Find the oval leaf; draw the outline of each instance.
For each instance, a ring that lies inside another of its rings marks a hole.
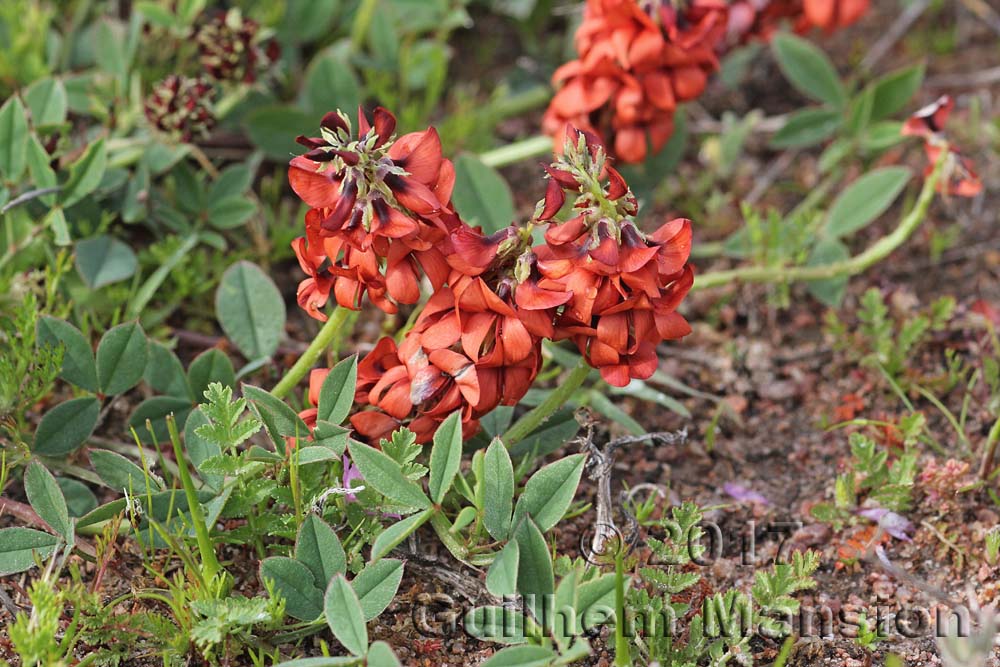
[[[309,569],[303,564],[293,559],[285,557],[269,557],[260,563],[260,576],[262,580],[268,579],[273,581],[276,591],[280,593],[286,602],[286,611],[289,616],[305,622],[313,622],[323,614],[323,592],[313,584],[313,576]]]
[[[340,424],[346,419],[353,405],[357,378],[357,355],[337,363],[328,374],[323,383],[320,392],[317,419],[334,424]]]
[[[429,490],[433,503],[440,504],[452,484],[461,462],[462,446],[462,428],[460,412],[456,411],[449,416],[438,428],[433,437],[433,444],[429,462]]]
[[[19,98],[15,95],[10,97],[0,108],[0,174],[8,181],[14,182],[18,181],[26,165],[28,140],[28,126],[25,112]]]
[[[495,438],[486,451],[483,462],[484,480],[484,495],[483,499],[484,513],[484,525],[491,536],[497,540],[506,539],[510,533],[515,483],[512,461],[503,443]]]
[[[548,531],[562,518],[572,501],[584,468],[585,458],[584,454],[577,454],[556,461],[538,470],[528,481],[515,509],[513,521],[515,525],[529,515],[542,532]]]
[[[191,363],[188,369],[188,379],[194,398],[198,401],[204,400],[204,393],[213,381],[229,387],[235,388],[236,379],[234,367],[228,356],[219,349],[213,348],[198,355]]]
[[[68,105],[66,89],[61,80],[53,78],[46,78],[37,81],[27,88],[24,93],[24,99],[31,113],[32,124],[36,127],[63,123],[66,119]]]
[[[347,562],[345,553],[341,543],[333,529],[318,516],[311,514],[301,525],[295,543],[295,558],[309,568],[313,575],[317,588],[324,589],[335,575],[345,573]]]
[[[481,225],[488,235],[512,224],[515,215],[515,211],[512,194],[509,186],[500,174],[473,155],[463,153],[455,161],[455,186],[451,200],[459,214],[472,225]]]
[[[89,288],[96,289],[131,277],[135,274],[138,264],[136,257],[129,247],[117,239],[104,235],[79,242],[76,247],[75,260],[77,271]]]
[[[432,504],[417,484],[404,476],[398,463],[382,452],[360,442],[352,441],[349,445],[351,457],[361,472],[366,484],[388,498],[408,507],[428,508]]]
[[[380,560],[430,518],[435,510],[427,509],[419,513],[406,518],[391,525],[379,534],[372,545],[371,554],[371,561],[375,562]]]
[[[334,635],[347,650],[354,655],[360,656],[366,653],[368,646],[368,634],[362,610],[357,596],[343,575],[338,575],[333,578],[326,590],[324,598],[324,613],[327,623]]]
[[[95,397],[81,397],[58,405],[45,413],[36,431],[32,451],[37,454],[49,456],[62,456],[72,452],[82,445],[91,434],[97,423],[101,404]]]
[[[148,355],[148,344],[146,336],[139,324],[135,322],[129,322],[116,326],[105,333],[99,344],[97,352],[97,373],[101,391],[106,395],[118,395],[137,385],[144,373]]]
[[[52,474],[38,461],[32,461],[26,469],[24,477],[24,484],[26,495],[31,506],[39,516],[56,532],[68,542],[73,542],[73,526],[69,516],[67,504],[61,489]]]
[[[47,315],[39,318],[37,325],[37,337],[40,344],[55,346],[62,345],[64,349],[62,366],[60,377],[83,389],[94,392],[98,392],[97,371],[93,351],[89,343],[80,331],[68,322]]]
[[[377,562],[369,564],[352,580],[351,585],[357,595],[366,621],[374,620],[384,611],[394,598],[401,582],[404,570],[404,561],[393,559],[382,559]]]
[[[780,68],[787,79],[794,87],[807,96],[817,101],[826,103],[838,108],[843,108],[847,99],[846,91],[831,62],[821,50],[806,40],[786,33],[775,35],[772,41],[772,46]]]
[[[64,208],[68,208],[95,190],[103,179],[107,166],[107,152],[104,137],[89,145],[84,154],[70,166],[70,174],[60,193],[60,202]]]
[[[894,166],[877,169],[867,173],[850,184],[835,200],[830,208],[824,228],[825,234],[835,237],[844,237],[866,226],[887,210],[903,189],[911,177],[911,172],[907,167]]]
[[[285,305],[280,293],[271,279],[258,266],[246,261],[240,261],[229,268],[224,274],[216,293],[216,314],[225,333],[250,361],[273,355],[278,346],[286,317]]]
[[[33,529],[20,527],[0,529],[0,576],[6,576],[27,570],[35,566],[36,557],[43,561],[51,555],[59,543],[59,538],[48,533]]]
[[[114,452],[94,449],[90,453],[90,460],[93,468],[104,483],[116,492],[133,496],[147,493],[147,476],[141,467],[127,458]],[[163,490],[163,481],[150,473],[149,478],[149,491],[158,492]]]
[[[790,114],[786,122],[773,136],[770,143],[772,147],[779,148],[805,147],[817,144],[833,135],[842,124],[842,115],[838,112],[833,110],[821,109],[806,109]]]
[[[493,595],[499,597],[516,594],[518,570],[520,555],[517,541],[509,541],[495,558],[488,571],[485,582],[487,590]]]

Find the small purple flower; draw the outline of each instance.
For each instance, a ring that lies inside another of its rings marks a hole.
[[[908,533],[913,530],[913,524],[907,519],[899,514],[887,509],[878,507],[871,508],[860,510],[858,514],[875,522],[890,535],[897,539],[905,541],[911,541],[911,537]]]
[[[345,454],[342,459],[343,467],[342,486],[346,489],[352,489],[351,482],[355,480],[362,480],[364,479],[356,465],[354,465],[352,460]],[[344,499],[348,502],[355,502],[357,499],[355,494],[351,493],[346,493]]]
[[[764,495],[735,482],[726,482],[723,487],[724,492],[740,502],[759,503],[757,504],[768,505],[772,504]]]

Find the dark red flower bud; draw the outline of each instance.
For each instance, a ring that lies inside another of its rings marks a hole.
[[[340,130],[347,132],[349,129],[346,122],[339,113],[335,111],[325,113],[320,123],[320,126],[332,132],[336,132]]]

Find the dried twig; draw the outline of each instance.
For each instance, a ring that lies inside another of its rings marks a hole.
[[[638,537],[638,524],[633,516],[623,508],[623,513],[629,525],[626,531],[620,531],[615,522],[611,491],[615,453],[619,448],[630,445],[644,443],[655,443],[673,445],[685,443],[687,436],[686,428],[676,432],[655,432],[637,436],[627,436],[611,440],[602,447],[597,446],[593,440],[595,421],[588,419],[584,422],[586,434],[577,440],[588,454],[587,471],[589,478],[598,483],[596,506],[595,532],[591,544],[592,553],[599,554],[604,553],[605,544],[610,540],[621,538],[624,543],[633,544]]]
[[[883,33],[881,38],[872,46],[861,62],[861,67],[866,70],[871,70],[885,55],[906,33],[915,21],[920,17],[930,4],[930,0],[918,0],[908,6],[896,19],[890,27]]]

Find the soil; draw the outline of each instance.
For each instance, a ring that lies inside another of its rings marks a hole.
[[[887,561],[910,575],[896,577],[874,556],[852,559],[852,544],[867,546],[870,522],[835,529],[812,518],[809,508],[832,498],[835,475],[850,458],[847,430],[826,427],[851,416],[893,422],[908,412],[875,371],[861,365],[852,349],[840,349],[824,325],[825,309],[796,287],[787,308],[770,307],[767,288],[742,287],[691,294],[683,308],[695,331],[687,340],[662,348],[662,370],[692,388],[720,398],[727,408],[716,424],[717,401],[691,397],[683,402],[694,416],[690,421],[648,403],[624,399],[622,407],[650,431],[688,429],[688,441],[682,446],[630,446],[615,464],[616,485],[652,484],[664,492],[668,505],[687,499],[709,509],[705,518],[720,526],[723,554],[701,569],[707,593],[735,587],[748,592],[755,572],[774,561],[780,541],[766,529],[777,525],[786,531],[782,550],[811,548],[822,554],[816,589],[800,597],[805,607],[829,607],[836,621],[831,637],[816,631],[796,642],[787,665],[863,666],[883,663],[886,653],[899,654],[908,666],[942,664],[931,626],[906,637],[899,630],[902,609],[924,609],[933,614],[939,601],[926,592],[936,588],[954,600],[987,605],[997,600],[1000,570],[980,564],[984,532],[1000,523],[1000,508],[983,488],[935,495],[923,485],[907,518],[912,523],[911,540],[891,538],[881,544]],[[972,307],[980,302],[1000,308],[1000,240],[996,233],[996,211],[1000,206],[1000,162],[996,152],[997,132],[963,131],[962,120],[954,120],[955,133],[984,178],[985,194],[974,200],[937,201],[923,229],[891,258],[853,280],[840,317],[850,331],[857,326],[858,297],[871,285],[880,288],[897,314],[925,308],[938,296],[953,296],[958,302],[954,322],[907,362],[913,377],[934,378],[945,372],[946,349],[973,360],[984,346],[983,329],[972,325]],[[498,648],[457,631],[438,635],[458,613],[488,599],[483,584],[484,574],[453,561],[427,530],[400,550],[409,561],[399,596],[369,628],[372,638],[388,641],[406,666],[476,665]],[[920,92],[922,104],[949,88],[948,74],[973,72],[997,61],[997,35],[984,25],[963,26],[963,48],[949,56],[928,59],[928,78],[937,85]],[[715,83],[700,105],[709,111],[729,108],[740,114],[756,107],[771,115],[794,109],[770,64],[753,66],[750,84],[737,95]],[[896,3],[876,2],[874,12],[856,27],[824,42],[828,52],[843,53],[841,65],[856,61],[899,12]],[[925,400],[916,400],[943,452],[924,451],[917,468],[952,459],[972,465],[962,482],[973,482],[978,457],[965,451],[941,413]],[[753,139],[727,189],[732,203],[746,194],[775,156]],[[868,609],[874,619],[876,606],[890,633],[869,650],[854,641],[841,615]],[[558,525],[553,534],[559,553],[575,557],[592,530],[593,510]],[[141,562],[124,547],[115,569],[105,574],[104,589],[111,598],[142,582]],[[992,116],[1000,86],[949,89],[961,110],[978,103],[983,119]],[[532,164],[505,171],[527,212],[540,195]],[[815,181],[815,155],[802,154],[780,178],[792,181],[786,191],[807,190]],[[242,580],[241,593],[255,594],[256,566],[249,554],[230,553]],[[932,234],[958,224],[958,238],[937,262],[930,259]],[[880,73],[913,60],[905,39],[876,64]],[[980,446],[991,423],[974,407],[969,416],[972,447]],[[594,656],[583,664],[604,667],[613,661],[605,636],[593,638]],[[755,639],[752,646],[759,665],[773,661],[779,647],[774,641]],[[726,224],[696,224],[696,243],[719,239]],[[300,646],[304,655],[317,655],[320,640],[337,647],[331,635],[320,634]],[[16,602],[22,602],[29,576],[4,581]],[[857,243],[859,248],[892,226],[891,212]],[[941,398],[953,411],[961,408],[962,392],[954,391]],[[927,17],[910,30],[910,42],[930,32]],[[578,499],[594,501],[595,486],[585,478]],[[692,155],[681,168],[679,179],[702,168]],[[724,267],[726,260],[698,260],[700,272]],[[744,564],[749,534],[755,534],[755,561]],[[787,208],[784,190],[763,203]],[[163,664],[151,657],[122,663],[133,666]],[[741,489],[759,494],[755,501],[732,496]],[[609,425],[603,439],[620,432],[620,426]],[[867,430],[891,446],[885,432]],[[0,658],[13,659],[0,641]],[[287,288],[292,289],[297,273],[290,270]],[[665,205],[657,214],[677,213]],[[989,665],[1000,665],[1000,654]]]

